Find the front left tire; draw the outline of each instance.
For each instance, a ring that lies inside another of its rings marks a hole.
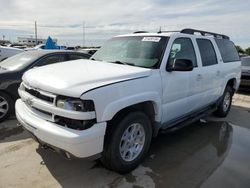
[[[142,161],[145,157],[149,149],[152,137],[152,128],[150,120],[143,112],[136,111],[138,112],[131,112],[128,114],[118,122],[111,122],[113,123],[109,129],[106,135],[104,149],[101,161],[105,167],[106,167],[121,174],[127,173],[135,169]]]
[[[7,119],[10,115],[13,110],[14,102],[10,96],[2,92],[0,92],[0,122],[1,122]]]

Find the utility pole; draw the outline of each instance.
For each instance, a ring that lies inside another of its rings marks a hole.
[[[37,24],[35,20],[35,37],[36,45],[38,45],[37,34]]]
[[[82,36],[83,38],[82,44],[82,47],[85,47],[85,21],[83,21],[83,29],[82,27],[83,31],[82,35],[83,34]]]

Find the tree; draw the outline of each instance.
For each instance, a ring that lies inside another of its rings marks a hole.
[[[243,54],[246,52],[244,50],[241,46],[237,45],[236,48],[238,52],[238,53]]]
[[[246,54],[249,55],[250,55],[250,47],[248,47],[245,51]]]

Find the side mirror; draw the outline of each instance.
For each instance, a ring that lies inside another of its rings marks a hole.
[[[193,64],[191,60],[185,59],[175,59],[173,65],[169,65],[167,68],[168,73],[169,72],[174,71],[192,71],[193,69]]]

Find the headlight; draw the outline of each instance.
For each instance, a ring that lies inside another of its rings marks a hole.
[[[87,112],[90,111],[94,111],[94,104],[92,100],[84,100],[71,98],[67,98],[59,97],[57,100],[56,105],[57,107],[68,110],[77,111]]]

